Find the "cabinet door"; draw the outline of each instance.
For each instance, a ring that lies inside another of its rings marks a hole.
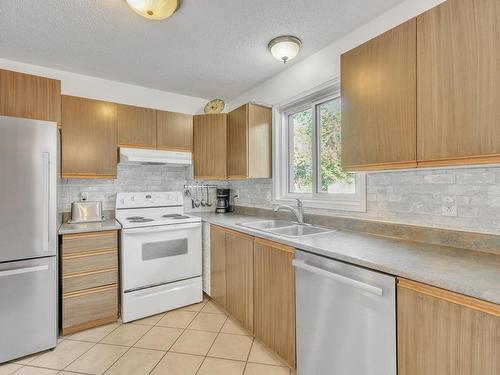
[[[226,232],[226,310],[233,316],[247,329],[252,332],[253,328],[253,238],[240,233],[232,232]]]
[[[249,104],[248,107],[248,157],[248,178],[272,178],[272,112],[271,108],[253,104]]]
[[[295,276],[292,264],[294,256],[294,249],[286,246],[255,238],[254,247],[254,335],[272,349],[290,364],[294,368],[296,361],[295,308]]]
[[[169,150],[188,151],[192,151],[193,137],[193,116],[191,115],[180,113],[164,111],[157,111],[157,148]]]
[[[67,178],[116,178],[117,152],[117,107],[114,103],[69,96],[62,96],[62,177]]]
[[[413,19],[397,27],[342,55],[341,60],[342,126],[342,165],[345,170],[362,170],[408,168],[416,166],[416,20]]]
[[[195,115],[193,121],[193,152],[194,176],[198,179],[226,179],[227,123],[227,114],[213,114],[211,115]]]
[[[117,125],[118,133],[117,137],[118,146],[125,147],[131,147],[156,148],[156,111],[152,109],[125,105],[117,105]]]
[[[59,80],[52,79],[0,69],[0,115],[50,121],[61,123],[61,85]]]
[[[225,231],[215,226],[211,225],[210,232],[210,266],[211,278],[210,282],[211,288],[211,297],[218,303],[225,308],[226,306],[226,256]]]
[[[500,163],[500,105],[500,51],[498,47],[500,40],[500,2],[496,0],[449,0],[417,17],[418,29],[417,47],[418,55],[418,166],[452,165],[480,163]]]
[[[399,280],[397,291],[398,347],[398,375],[427,375],[431,374],[448,375],[492,375],[500,373],[500,306],[406,280]]]
[[[248,109],[249,105],[243,105],[228,114],[227,149],[227,172],[228,178],[247,178],[248,174]]]

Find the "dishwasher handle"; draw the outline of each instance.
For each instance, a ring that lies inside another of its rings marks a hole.
[[[291,264],[296,268],[301,269],[320,276],[326,277],[333,280],[368,292],[374,294],[378,296],[383,296],[383,291],[381,288],[349,278],[349,277],[344,276],[308,264],[304,261],[294,259]]]

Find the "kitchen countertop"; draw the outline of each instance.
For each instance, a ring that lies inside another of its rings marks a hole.
[[[69,224],[71,223],[63,223],[59,228],[58,232],[60,235],[90,232],[104,231],[113,230],[121,230],[121,225],[114,219],[107,219],[106,221],[100,222]]]
[[[212,224],[231,229],[291,246],[295,248],[386,273],[424,283],[494,303],[500,304],[500,256],[498,255],[403,240],[398,239],[355,232],[332,230],[332,232],[297,238],[274,235],[270,233],[241,226],[237,224],[266,219],[261,217],[235,214],[191,213]]]

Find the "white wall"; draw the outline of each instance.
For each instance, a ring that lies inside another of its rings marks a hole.
[[[340,73],[340,58],[341,54],[396,26],[443,2],[443,0],[408,0],[395,7],[377,18],[348,34],[344,37],[304,60],[294,65],[268,80],[260,84],[229,102],[227,107],[230,111],[242,104],[253,101],[270,105],[276,105],[339,77]]]
[[[61,86],[62,94],[85,97],[95,99],[164,110],[193,114],[201,113],[204,106],[208,100],[204,98],[193,97],[114,81],[44,67],[35,65],[27,64],[0,58],[0,68],[10,70],[52,78],[61,80]]]

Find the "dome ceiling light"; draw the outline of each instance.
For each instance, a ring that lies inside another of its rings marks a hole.
[[[268,47],[271,54],[278,60],[282,61],[286,64],[290,60],[297,56],[301,47],[302,43],[300,39],[294,36],[286,35],[284,36],[280,36],[273,39],[269,42]]]
[[[180,4],[180,0],[126,0],[127,3],[135,12],[144,17],[153,20],[161,20],[169,17],[179,8]]]

